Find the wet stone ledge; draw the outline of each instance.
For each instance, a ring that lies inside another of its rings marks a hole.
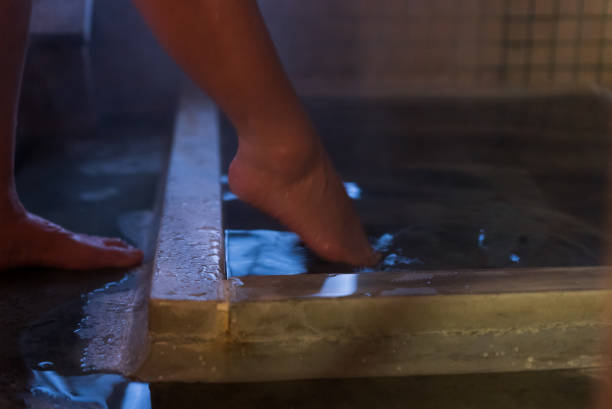
[[[143,380],[159,382],[174,381],[233,382],[269,381],[293,379],[476,373],[601,367],[603,334],[611,326],[604,318],[604,302],[609,293],[603,284],[607,270],[602,267],[546,268],[344,274],[315,274],[295,276],[225,278],[224,248],[221,211],[219,147],[219,116],[211,102],[191,88],[184,93],[177,118],[149,303],[149,355],[136,375]]]

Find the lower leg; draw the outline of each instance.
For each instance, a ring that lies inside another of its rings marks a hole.
[[[189,1],[157,0],[134,0],[162,44],[185,70],[215,101],[231,120],[239,133],[239,149],[229,171],[230,187],[239,197],[275,217],[299,235],[308,246],[324,258],[354,264],[371,264],[375,258],[358,218],[306,112],[295,93],[280,63],[257,6],[255,0],[205,0]]]
[[[142,259],[142,253],[118,239],[90,236],[70,232],[48,221],[27,212],[21,204],[15,188],[14,165],[15,134],[20,85],[25,55],[31,6],[31,0],[3,0],[0,4],[0,82],[0,271],[14,267],[34,266],[53,267],[71,269],[91,269],[109,267],[125,267],[139,264]]]
[[[31,0],[9,0],[0,3],[0,41],[3,46],[1,51],[3,62],[0,66],[0,115],[0,216],[10,217],[14,214],[19,214],[24,212],[23,208],[19,202],[14,184],[14,159],[15,139],[18,99],[25,54],[31,5]]]

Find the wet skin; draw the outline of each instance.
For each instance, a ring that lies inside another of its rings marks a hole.
[[[0,224],[0,271],[11,268],[29,266],[40,266],[71,270],[83,270],[135,266],[141,263],[143,255],[141,251],[116,238],[107,238],[74,233],[30,213],[25,212],[9,217],[7,221]]]
[[[210,95],[231,120],[238,131],[241,146],[229,172],[229,185],[237,196],[275,217],[298,234],[311,249],[328,260],[357,265],[374,264],[376,258],[346,192],[279,61],[255,0],[180,2],[165,0],[134,0],[160,42],[196,83]],[[33,265],[74,269],[134,266],[142,260],[142,253],[119,240],[88,236],[71,232],[27,212],[22,207],[16,193],[13,170],[14,144],[18,99],[27,39],[31,0],[7,0],[0,4],[0,61],[6,62],[0,66],[0,89],[9,91],[0,93],[0,269]]]
[[[160,42],[193,80],[218,104],[236,128],[239,138],[239,148],[228,174],[231,189],[240,198],[276,218],[300,236],[307,246],[325,259],[357,265],[376,263],[376,257],[368,241],[355,211],[302,104],[298,98],[279,60],[255,0],[221,1],[174,2],[167,0],[133,0]]]
[[[10,268],[35,266],[79,270],[95,269],[109,267],[128,267],[140,264],[143,252],[128,245],[120,239],[96,237],[70,232],[48,221],[27,212],[20,203],[15,186],[14,175],[14,157],[15,135],[18,100],[25,55],[31,6],[30,0],[5,0],[0,3],[0,62],[0,107],[0,272]]]
[[[237,154],[231,164],[228,175],[230,188],[238,197],[274,217],[299,235],[306,245],[326,260],[356,265],[373,265],[379,260],[367,240],[362,226],[342,183],[312,126],[308,125],[299,129],[311,133],[302,139],[308,143],[300,143],[283,145],[279,144],[269,147],[251,144],[248,138],[241,138]]]

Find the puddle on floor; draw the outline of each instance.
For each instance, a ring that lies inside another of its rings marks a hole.
[[[20,335],[21,353],[30,372],[30,390],[23,397],[29,408],[38,408],[56,407],[61,408],[101,408],[140,409],[151,408],[149,386],[107,371],[130,372],[141,361],[146,343],[146,283],[150,268],[150,264],[133,270],[114,281],[109,281],[97,288],[82,294],[80,299],[65,303],[49,311],[27,327]]]
[[[140,267],[128,270],[105,270],[86,272],[71,272],[31,268],[4,275],[0,286],[1,340],[3,354],[0,358],[4,370],[0,374],[0,408],[25,407],[36,409],[59,408],[63,409],[78,408],[139,409],[151,408],[149,385],[135,382],[116,373],[131,373],[146,353],[146,306],[157,226],[159,188],[172,134],[172,117],[163,120],[114,120],[102,123],[98,131],[90,135],[66,134],[54,135],[52,148],[44,145],[32,150],[17,172],[17,181],[22,199],[28,208],[38,214],[79,232],[122,238],[142,249],[145,254],[145,263]]]

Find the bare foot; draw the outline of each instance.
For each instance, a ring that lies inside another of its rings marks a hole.
[[[70,270],[85,270],[105,268],[123,268],[135,266],[142,262],[143,255],[141,251],[116,238],[106,238],[74,233],[37,216],[24,212],[16,216],[0,218],[0,271],[11,268],[24,267],[49,267]]]
[[[228,177],[231,189],[238,197],[277,219],[300,236],[306,245],[320,256],[330,261],[347,263],[354,265],[373,265],[377,260],[377,256],[368,242],[359,219],[345,190],[324,149],[317,138],[311,138],[307,146],[270,146],[252,145],[242,139],[236,156],[231,164]]]

